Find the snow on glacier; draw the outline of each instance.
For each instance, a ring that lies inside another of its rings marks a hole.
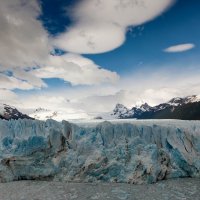
[[[57,122],[53,120],[42,121],[32,120],[9,120],[11,121],[0,120],[0,182],[19,180],[57,180],[66,181],[89,182],[101,181],[112,182],[141,183],[151,183],[165,179],[181,177],[200,177],[200,121],[163,120],[117,120],[103,121],[99,120],[85,122],[87,121],[66,122],[68,121]]]

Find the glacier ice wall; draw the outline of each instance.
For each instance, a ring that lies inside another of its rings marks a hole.
[[[152,121],[127,121],[105,122],[85,124],[76,124],[65,121],[61,123],[51,120],[47,120],[46,122],[34,120],[14,120],[8,121],[0,120],[0,182],[4,182],[16,180],[55,180],[66,181],[89,182],[102,181],[111,182],[142,183],[151,183],[165,179],[181,177],[200,177],[200,122],[196,121]]]

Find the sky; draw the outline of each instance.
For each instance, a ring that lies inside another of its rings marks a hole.
[[[70,117],[83,118],[112,110],[117,103],[122,103],[129,108],[147,102],[152,106],[169,100],[174,97],[200,94],[200,62],[199,58],[200,50],[200,0],[153,0],[73,0],[5,0],[0,0],[0,103],[7,103],[29,113],[39,107],[54,110],[63,110]]]

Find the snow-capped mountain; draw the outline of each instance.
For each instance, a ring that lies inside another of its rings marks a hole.
[[[152,109],[151,105],[150,107],[147,103],[142,104],[139,108],[144,112],[149,111]]]
[[[114,112],[110,114],[115,118],[120,118],[130,114],[127,113],[129,113],[129,109],[123,105],[121,104],[117,104],[114,109],[113,111]]]
[[[14,107],[12,107],[8,105],[4,104],[0,104],[0,119],[10,120],[11,119],[34,119],[28,116],[29,115],[24,114],[19,111]]]
[[[169,101],[168,104],[175,106],[177,106],[189,103],[200,102],[200,95],[191,95],[193,96],[188,96],[184,98],[179,98],[181,97],[174,98]]]
[[[171,108],[180,106],[191,103],[200,102],[200,96],[198,95],[191,95],[193,96],[188,96],[183,98],[179,97],[173,98],[169,101],[165,103],[160,104],[154,107],[153,107],[151,111],[153,110],[155,112],[166,109],[166,108],[170,108],[171,106]]]
[[[114,116],[114,118],[122,119],[125,118],[138,118],[136,117],[140,115],[144,112],[149,111],[153,108],[150,106],[146,103],[145,103],[140,106],[132,107],[134,108],[129,109],[123,105],[121,104],[117,104],[116,106],[110,115],[113,116]]]
[[[57,121],[68,120],[83,119],[87,119],[90,117],[84,113],[80,111],[81,112],[74,113],[73,111],[67,110],[65,108],[57,110],[52,110],[43,108],[39,107],[41,108],[37,108],[33,113],[29,114],[29,116],[35,118],[33,119],[42,120],[52,119]]]
[[[200,107],[200,95],[191,95],[193,96],[189,96],[182,98],[178,97],[174,98],[169,101],[165,103],[160,104],[153,107],[150,106],[146,103],[142,104],[141,106],[137,106],[130,109],[121,104],[117,104],[116,106],[110,115],[115,117],[114,118],[122,119],[131,118],[141,119],[168,118],[182,119],[183,118],[187,116],[182,116],[182,114],[177,114],[179,113],[186,112],[186,109],[188,110],[187,112],[194,113],[197,118],[200,118],[200,110],[196,108],[192,108],[198,104]],[[193,119],[192,115],[190,119]],[[195,112],[199,112],[199,114],[197,113]],[[185,114],[188,115],[187,113]]]
[[[29,116],[39,120],[41,120],[54,119],[59,121],[62,114],[57,111],[53,111],[48,109],[43,108],[39,107],[41,108],[37,108],[32,114],[29,114]]]
[[[188,96],[184,98],[176,97],[165,103],[160,104],[153,107],[145,103],[140,106],[136,106],[130,109],[121,104],[117,104],[112,112],[103,113],[94,118],[97,119],[102,119],[106,120],[113,119],[125,119],[129,118],[142,119],[177,119],[200,120],[200,95],[191,95],[193,96]],[[38,108],[33,112],[29,116],[21,112],[14,107],[4,104],[0,104],[0,119],[4,119],[8,120],[13,119],[35,119],[42,120],[53,119],[59,121],[65,120],[90,119],[94,117],[88,115],[82,111],[76,113],[67,109],[63,108],[62,110],[51,110],[43,108]]]

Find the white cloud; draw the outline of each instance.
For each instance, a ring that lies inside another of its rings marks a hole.
[[[68,32],[65,34],[60,35],[56,40],[55,38],[54,44],[60,48],[61,48],[70,52],[81,53],[79,54],[86,53],[100,53],[113,50],[114,49],[122,45],[125,40],[125,32],[126,34],[125,28],[123,28],[118,25],[114,24],[102,23],[100,24],[96,22],[88,24],[81,24],[83,23],[73,26],[75,27],[70,28]]]
[[[7,0],[0,2],[0,48],[0,81],[1,85],[0,88],[3,88],[12,90],[18,88],[18,89],[27,90],[37,88],[43,88],[47,86],[41,78],[59,78],[69,82],[74,85],[83,84],[89,85],[98,84],[105,82],[115,82],[119,78],[116,73],[102,68],[90,60],[81,56],[69,54],[60,57],[58,56],[51,56],[49,52],[53,49],[52,44],[53,38],[49,37],[41,22],[37,18],[41,13],[39,4],[37,0],[28,1],[20,0]],[[13,75],[6,75],[7,72],[11,73]],[[32,67],[38,66],[36,70]]]
[[[17,100],[17,95],[13,92],[5,89],[1,89],[0,87],[0,95],[1,93],[0,98],[0,103],[5,104],[5,103],[7,104],[11,104],[11,105],[19,102],[15,101]]]
[[[33,88],[40,88],[47,87],[46,83],[41,79],[34,75],[30,69],[30,71],[26,71],[22,69],[18,68],[13,68],[15,69],[12,69],[13,76],[18,79],[22,81],[26,82],[32,85]]]
[[[59,47],[70,52],[79,53],[100,53],[112,50],[122,45],[125,40],[125,36],[126,32],[128,26],[136,26],[144,23],[153,19],[159,15],[167,9],[175,0],[153,0],[155,1],[146,0],[92,0],[79,1],[81,2],[74,8],[72,17],[76,23],[71,27],[64,33],[57,37],[58,38],[52,42]]]
[[[9,90],[18,89],[27,90],[44,87],[46,86],[44,82],[40,79],[31,74],[31,72],[26,72],[25,70],[28,66],[32,66],[41,65],[41,63],[45,63],[51,49],[49,42],[48,35],[41,23],[37,18],[41,12],[37,1],[35,0],[30,1],[18,0],[8,0],[0,2],[0,66],[0,88],[9,89]],[[12,72],[14,75],[7,76],[5,72]]]
[[[11,76],[7,76],[3,74],[0,74],[0,89],[7,89],[12,90],[14,89],[29,90],[34,88],[33,85],[32,85],[27,82],[16,78]]]
[[[163,50],[166,52],[171,53],[173,53],[182,52],[190,50],[194,48],[196,46],[194,44],[190,43],[185,43],[187,44],[182,44],[171,46]]]
[[[107,82],[110,83],[114,83],[119,80],[119,77],[116,72],[112,72],[108,70],[102,68],[89,59],[83,57],[79,55],[73,54],[69,54],[69,53],[62,56],[50,56],[46,66],[43,67],[35,70],[31,73],[34,73],[37,77],[42,78],[59,78],[69,82],[73,85],[94,85]]]
[[[0,62],[0,70],[7,68],[16,67],[21,67],[34,66],[38,63],[43,62],[48,55],[51,48],[50,47],[47,33],[43,27],[40,21],[36,19],[40,13],[40,8],[36,0],[27,1],[21,0],[7,0],[0,2]]]
[[[49,37],[41,22],[37,18],[41,13],[40,7],[37,0],[30,1],[18,0],[9,0],[0,2],[0,72],[5,73],[0,75],[1,88],[10,89],[22,89],[26,90],[36,88],[41,88],[47,86],[41,78],[60,78],[75,85],[82,84],[90,85],[108,82],[115,82],[120,78],[117,74],[108,70],[103,69],[92,61],[79,55],[69,54],[60,57],[56,56],[49,56],[49,53],[52,48],[52,43],[54,43],[54,39]],[[84,52],[102,52],[110,50],[119,46],[124,42],[126,30],[127,26],[140,24],[152,19],[161,13],[171,4],[172,0],[165,0],[161,1],[155,0],[153,3],[145,0],[122,0],[101,1],[97,0],[91,1],[87,0],[81,2],[75,8],[75,14],[73,17],[77,22],[67,33],[60,36],[57,42],[68,46],[70,51],[79,51],[77,49]],[[8,71],[12,71],[13,76],[8,76],[4,74]],[[36,70],[31,67],[38,65]],[[28,71],[26,67],[30,67]]]

